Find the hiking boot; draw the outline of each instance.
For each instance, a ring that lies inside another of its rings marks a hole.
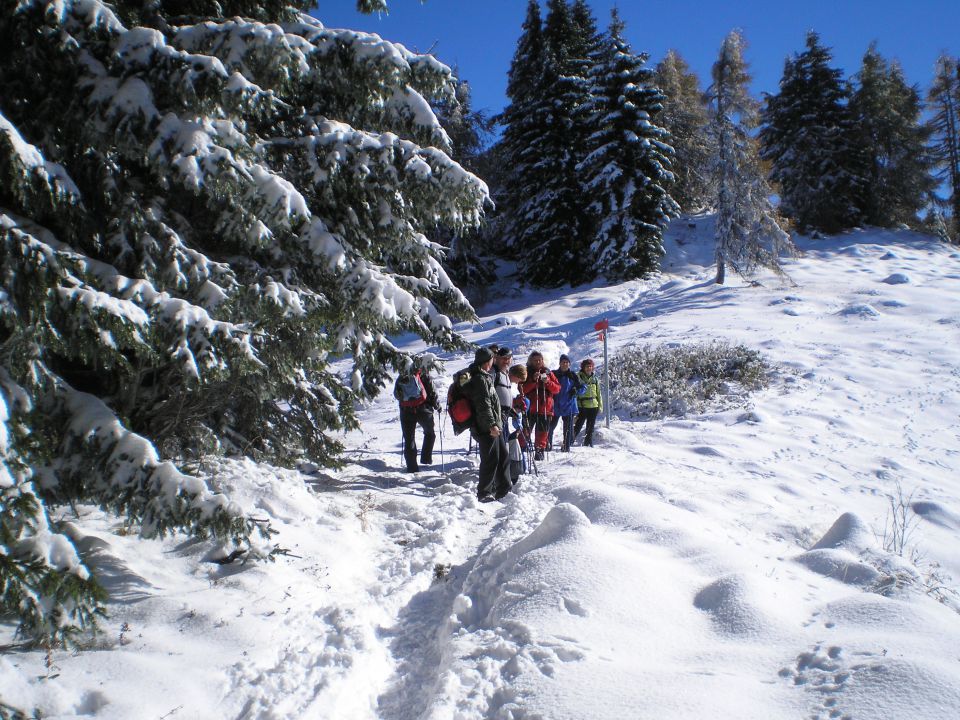
[[[496,499],[494,495],[487,493],[478,495],[478,501],[482,503],[487,503],[495,501]]]
[[[417,466],[413,466],[411,467],[407,467],[404,471],[404,472],[409,473],[415,473],[419,472],[420,468]]]
[[[544,459],[544,450],[542,449],[538,449],[535,451],[534,460],[537,461],[543,461]]]
[[[432,465],[432,457],[421,457],[420,462],[421,465]]]

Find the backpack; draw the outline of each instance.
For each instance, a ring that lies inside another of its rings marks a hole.
[[[464,369],[455,373],[448,389],[447,400],[447,412],[451,420],[455,436],[459,434],[473,426],[473,412],[472,405],[466,391],[466,386],[471,380],[469,369]]]
[[[395,394],[402,407],[417,407],[423,404],[427,398],[427,391],[420,377],[420,369],[413,374],[408,376],[401,376],[398,380]]]

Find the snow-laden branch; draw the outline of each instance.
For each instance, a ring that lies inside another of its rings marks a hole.
[[[228,363],[216,352],[213,340],[232,346],[234,352],[255,363],[260,363],[250,340],[250,330],[246,326],[214,319],[206,309],[159,290],[148,280],[125,277],[112,266],[84,255],[56,239],[50,232],[23,218],[0,214],[0,230],[8,233],[11,241],[21,244],[21,255],[36,257],[36,263],[44,265],[60,279],[55,291],[65,308],[74,311],[84,309],[88,315],[110,318],[117,326],[134,325],[132,336],[142,346],[145,342],[138,330],[155,324],[166,329],[174,339],[170,348],[170,359],[181,363],[188,375],[199,379],[198,357],[202,367],[225,369]]]
[[[35,146],[24,140],[17,128],[0,111],[0,171],[6,166],[11,174],[23,178],[25,185],[33,181],[39,181],[50,196],[73,202],[80,202],[80,191],[63,166],[45,159],[41,151]],[[16,188],[19,183],[11,183],[11,188]]]

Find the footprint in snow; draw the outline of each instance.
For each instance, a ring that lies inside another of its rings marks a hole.
[[[813,712],[809,717],[815,720],[852,720],[853,714],[842,709],[843,694],[853,675],[862,672],[882,672],[883,668],[880,662],[870,662],[869,658],[879,658],[882,654],[860,651],[852,654],[859,657],[856,663],[851,665],[848,661],[846,652],[841,646],[817,644],[810,650],[799,654],[792,666],[782,668],[778,673],[781,678],[792,682],[793,686],[813,694],[814,698]],[[828,623],[827,627],[832,627],[832,623]]]
[[[708,446],[696,446],[691,448],[691,451],[696,454],[711,457],[726,457],[723,453],[715,448]]]
[[[579,602],[566,597],[563,597],[561,601],[562,607],[568,613],[581,617],[588,617],[590,614],[589,610]]]

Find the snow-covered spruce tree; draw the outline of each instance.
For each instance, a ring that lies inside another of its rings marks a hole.
[[[698,77],[689,68],[687,64],[677,51],[669,50],[665,57],[655,68],[654,83],[664,94],[663,109],[658,116],[658,123],[670,132],[671,144],[674,149],[672,168],[676,179],[670,193],[683,212],[696,212],[710,207],[715,198],[715,189],[712,184],[712,172],[716,151],[712,135],[706,131],[709,119]]]
[[[489,154],[498,157],[502,173],[500,181],[495,183],[494,199],[497,207],[491,230],[500,235],[503,244],[509,253],[519,255],[522,249],[518,239],[524,236],[527,220],[521,210],[527,199],[537,192],[538,175],[535,171],[537,159],[530,151],[532,143],[541,134],[539,106],[544,60],[541,11],[537,0],[529,0],[525,18],[508,74],[506,94],[510,101],[497,120],[503,128],[502,139]]]
[[[571,32],[568,43],[568,53],[567,72],[578,87],[576,103],[572,110],[572,134],[569,140],[578,163],[584,158],[588,139],[594,131],[588,100],[594,89],[592,85],[594,80],[593,69],[603,49],[605,37],[598,30],[596,21],[589,6],[585,0],[575,0],[570,9]],[[592,234],[592,229],[584,228],[585,237],[589,239]]]
[[[927,204],[928,198],[936,183],[931,174],[933,162],[928,146],[932,128],[921,120],[923,106],[918,90],[907,84],[898,62],[890,63],[880,55],[874,42],[864,55],[861,68],[856,77],[857,85],[850,102],[850,110],[857,128],[863,136],[862,143],[868,158],[867,178],[862,207],[864,223],[883,227],[892,227],[904,224],[914,227],[920,222],[919,213]]]
[[[748,67],[743,55],[745,42],[739,31],[732,31],[724,39],[718,57],[712,68],[712,84],[707,92],[711,113],[709,129],[717,148],[715,171],[717,221],[716,236],[716,282],[723,284],[727,266],[745,276],[759,267],[767,267],[780,274],[780,255],[793,251],[792,242],[770,200],[772,192],[764,176],[759,157],[758,143],[751,133],[757,122],[758,104],[750,95]]]
[[[595,237],[589,247],[579,251],[579,262],[592,276],[603,275],[609,278],[638,278],[655,270],[663,253],[662,241],[663,231],[671,218],[679,214],[679,208],[668,192],[674,179],[671,167],[673,150],[669,143],[669,132],[653,122],[662,107],[663,95],[652,83],[652,71],[645,66],[647,56],[634,54],[623,36],[624,25],[614,7],[605,47],[594,67],[593,91],[588,103],[594,132],[587,141],[589,153],[578,167],[596,229]]]
[[[949,203],[952,215],[952,236],[955,242],[960,242],[960,61],[943,54],[938,59],[935,66],[934,79],[928,94],[929,105],[933,115],[931,119],[933,130],[933,149],[935,160],[940,171],[940,179],[947,182],[951,193]]]
[[[543,62],[539,88],[530,109],[534,132],[530,133],[531,144],[522,151],[521,160],[531,163],[532,193],[521,198],[516,211],[519,233],[515,236],[516,252],[524,278],[534,285],[555,286],[581,281],[582,271],[577,248],[586,232],[580,183],[576,170],[575,115],[584,99],[585,88],[575,73],[575,60],[571,54],[572,38],[576,31],[572,21],[570,9],[565,0],[548,0],[543,30]]]
[[[469,305],[441,268],[438,249],[423,233],[438,224],[462,228],[477,224],[486,192],[482,183],[446,156],[447,139],[428,100],[453,93],[449,68],[371,35],[328,29],[301,13],[308,3],[270,2],[103,3],[99,0],[0,0],[0,368],[5,411],[0,503],[0,613],[21,618],[21,631],[33,638],[61,639],[69,626],[95,618],[99,591],[51,519],[50,508],[66,502],[92,502],[126,517],[148,535],[180,530],[243,544],[257,525],[201,479],[183,474],[170,461],[221,448],[287,463],[300,456],[335,464],[339,445],[329,433],[355,425],[354,401],[377,393],[402,356],[386,336],[408,330],[443,348],[462,345],[449,319],[472,316]],[[326,365],[334,355],[353,357],[353,373],[346,382]]]
[[[18,632],[25,640],[49,645],[54,642],[66,641],[85,628],[94,626],[103,613],[102,609],[105,593],[81,561],[70,540],[51,526],[38,490],[34,485],[33,469],[30,463],[43,441],[34,431],[38,430],[30,396],[12,379],[5,367],[0,367],[0,617],[17,618]]]
[[[763,158],[772,164],[771,179],[778,185],[781,199],[780,212],[794,220],[801,231],[818,230],[830,233],[853,227],[859,220],[865,181],[866,162],[859,135],[852,121],[848,105],[850,90],[839,69],[830,68],[831,53],[820,42],[818,34],[811,32],[807,35],[805,51],[786,60],[778,94],[768,97],[761,114],[763,126],[760,132]]]
[[[434,110],[441,125],[447,132],[450,139],[451,157],[464,168],[473,173],[482,175],[480,168],[482,154],[493,133],[494,122],[486,113],[473,109],[469,82],[457,81],[453,98],[444,97],[434,104]],[[439,226],[428,235],[446,248],[442,264],[456,285],[470,297],[484,299],[486,291],[495,278],[489,255],[485,247],[482,232],[479,228],[467,231],[453,227]],[[454,76],[459,76],[458,68],[453,67]]]

